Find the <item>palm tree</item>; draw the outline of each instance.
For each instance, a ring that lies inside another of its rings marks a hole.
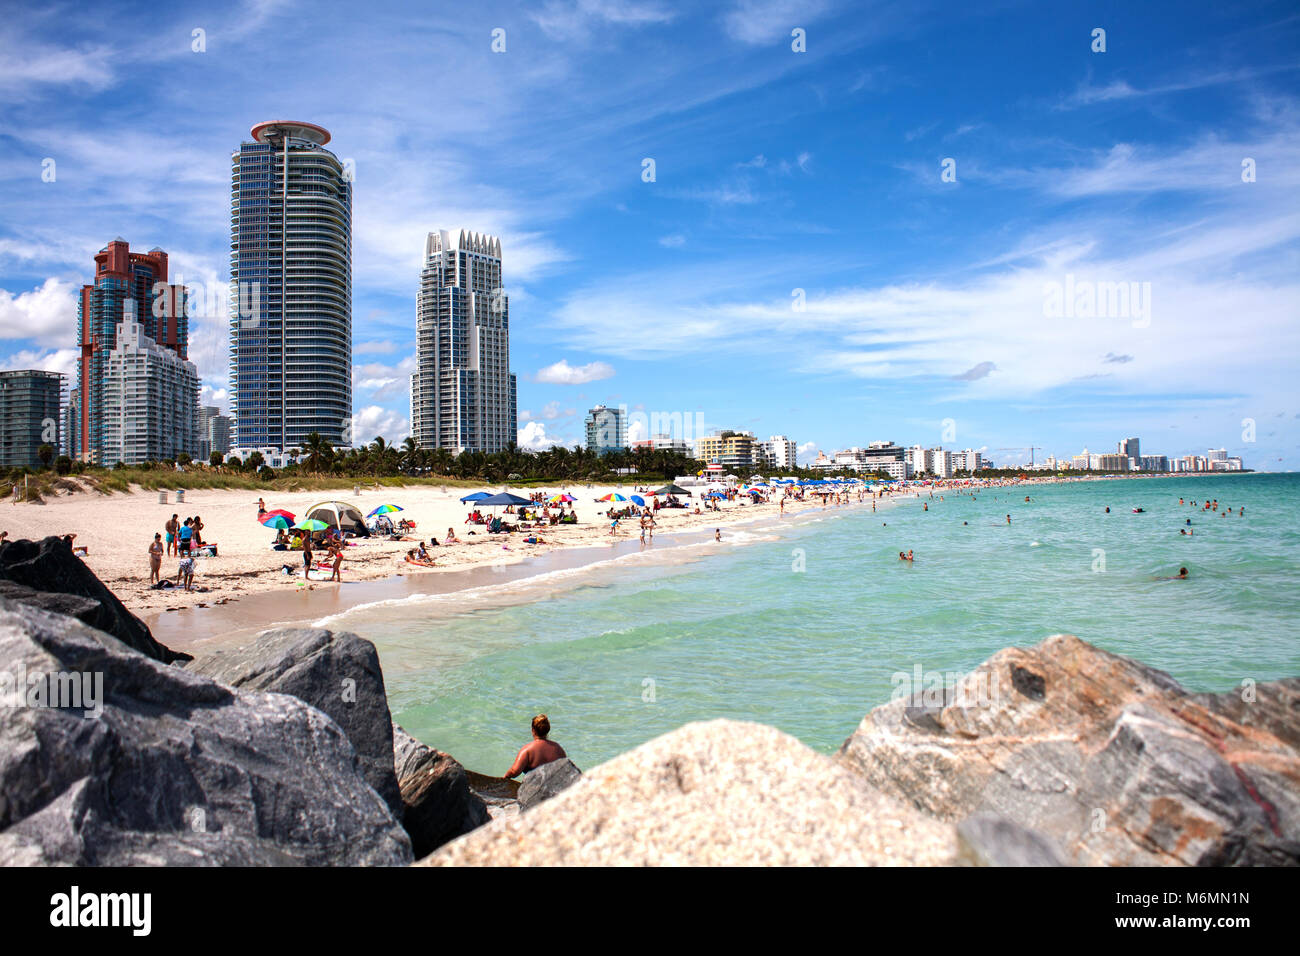
[[[314,430],[307,437],[303,445],[303,450],[307,456],[305,464],[309,474],[320,474],[325,471],[335,455],[334,450],[330,443]]]

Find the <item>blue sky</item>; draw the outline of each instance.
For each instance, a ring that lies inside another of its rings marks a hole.
[[[425,232],[466,228],[502,237],[524,445],[581,441],[584,410],[599,402],[795,438],[806,456],[880,439],[985,449],[1001,462],[1031,444],[1062,456],[1140,435],[1145,453],[1187,454],[1223,445],[1259,469],[1300,465],[1300,16],[1293,4],[1091,3],[891,4],[733,0],[695,6],[646,0],[547,0],[541,3],[395,6],[381,3],[101,4],[92,18],[74,4],[11,6],[0,41],[0,351],[3,366],[72,369],[77,288],[91,277],[93,253],[118,234],[140,249],[162,245],[183,280],[213,289],[228,276],[229,154],[261,119],[303,119],[331,129],[335,153],[354,162],[354,317],[357,439],[406,435],[416,289]],[[216,306],[192,321],[192,349],[210,402],[226,400],[226,315]],[[1122,282],[1146,314],[1115,315],[1117,305],[1052,313],[1051,290]],[[794,29],[805,31],[806,53],[792,50]],[[1095,27],[1105,29],[1105,52],[1093,52]],[[505,53],[491,50],[496,28],[505,31]],[[54,182],[41,180],[44,160],[54,159]]]

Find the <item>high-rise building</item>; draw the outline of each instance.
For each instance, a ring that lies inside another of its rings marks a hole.
[[[352,317],[351,306],[352,216],[352,173],[325,145],[331,140],[328,131],[311,123],[274,121],[258,124],[232,157],[231,192],[231,368],[231,408],[235,423],[233,444],[241,449],[298,448],[313,431],[337,447],[352,445]]]
[[[598,405],[590,410],[585,420],[586,448],[600,455],[628,449],[628,425],[626,407],[622,406],[616,408]]]
[[[1141,456],[1139,439],[1134,437],[1119,441],[1117,447],[1117,453],[1131,459],[1131,469],[1135,470],[1140,467]]]
[[[106,357],[103,386],[103,411],[101,451],[105,465],[120,462],[130,465],[149,461],[176,460],[183,454],[193,457],[199,453],[198,428],[199,379],[196,366],[169,349],[160,346],[144,333],[144,327],[128,314],[119,325],[113,349]]]
[[[188,320],[184,287],[168,283],[168,255],[156,246],[147,253],[132,253],[126,240],[119,237],[110,242],[95,256],[96,270],[94,284],[82,286],[78,311],[78,339],[80,349],[77,390],[80,404],[76,415],[79,432],[74,443],[81,459],[101,464],[114,463],[105,455],[103,434],[104,422],[103,394],[107,357],[115,348],[117,332],[127,314],[142,326],[142,334],[184,360],[187,356]]]
[[[492,453],[517,443],[517,390],[509,359],[509,302],[502,285],[502,255],[500,239],[462,230],[454,243],[447,230],[427,234],[416,316],[416,370],[411,377],[411,433],[419,447]]]
[[[694,457],[698,460],[707,464],[717,464],[730,471],[750,470],[762,463],[763,459],[755,441],[752,432],[725,430],[713,435],[700,437],[695,440]]]
[[[797,446],[796,442],[783,435],[770,436],[767,441],[760,443],[763,454],[771,467],[784,470],[797,468]]]
[[[38,452],[43,445],[48,445],[55,456],[59,455],[61,402],[64,376],[59,373],[41,370],[0,371],[0,467],[39,467],[43,465]]]
[[[74,387],[69,390],[68,399],[63,408],[62,443],[63,441],[62,453],[73,460],[78,460],[80,456],[80,440],[81,430],[79,425],[81,409],[80,388]]]

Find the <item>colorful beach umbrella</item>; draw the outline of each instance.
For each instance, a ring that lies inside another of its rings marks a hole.
[[[269,514],[269,513],[260,518],[260,523],[268,527],[280,530],[284,530],[291,527],[291,522],[281,514]]]
[[[367,517],[398,512],[405,510],[399,506],[388,504],[382,504],[370,512]]]
[[[548,503],[554,503],[573,502],[577,500],[574,496],[565,493],[563,494],[556,494],[548,499]]]
[[[275,515],[282,516],[291,522],[295,520],[295,514],[283,509],[274,509],[265,512],[263,515],[259,516],[259,520],[266,517]]]
[[[611,493],[596,500],[603,502],[625,502],[629,500],[626,497],[616,493]]]
[[[327,523],[318,519],[306,519],[294,526],[297,530],[310,531],[321,531],[332,527]]]

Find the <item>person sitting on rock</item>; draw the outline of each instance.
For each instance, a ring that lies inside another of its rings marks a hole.
[[[560,745],[547,739],[550,729],[549,719],[544,713],[533,718],[531,725],[533,740],[521,749],[511,767],[503,776],[507,779],[511,779],[522,773],[526,773],[546,764],[568,756]]]

